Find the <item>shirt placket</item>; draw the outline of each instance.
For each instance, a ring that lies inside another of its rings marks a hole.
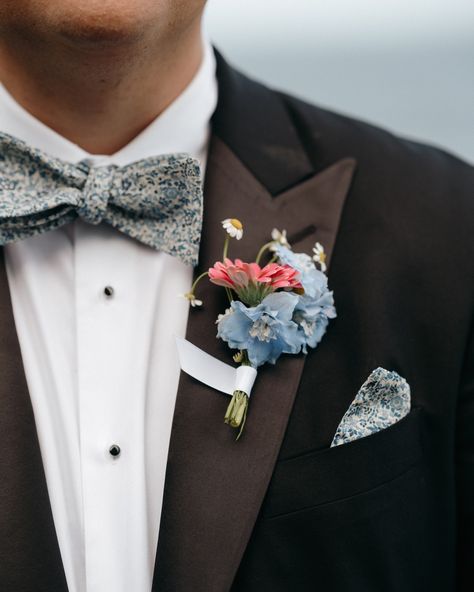
[[[142,582],[130,580],[130,573],[146,574],[146,555],[143,551],[144,513],[147,504],[141,503],[134,514],[134,503],[143,493],[143,414],[141,401],[145,390],[133,370],[137,360],[133,339],[141,340],[135,332],[132,315],[137,311],[132,305],[136,295],[131,279],[126,259],[119,259],[121,237],[113,229],[94,226],[78,221],[75,225],[75,282],[76,288],[78,393],[84,528],[85,562],[87,592],[120,591],[130,589],[144,590]]]

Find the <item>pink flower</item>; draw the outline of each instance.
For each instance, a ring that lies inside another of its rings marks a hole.
[[[261,302],[264,297],[280,288],[301,289],[302,287],[299,278],[299,272],[290,266],[271,263],[262,268],[256,263],[246,263],[238,259],[232,261],[227,258],[222,262],[216,262],[213,267],[209,269],[209,279],[216,284],[234,290],[240,299],[253,306]]]
[[[261,270],[257,281],[269,283],[274,289],[283,288],[303,288],[299,280],[299,272],[293,268],[287,265],[280,265],[276,263],[270,263]]]
[[[216,262],[213,267],[209,269],[209,277],[212,282],[218,285],[233,289],[243,288],[247,287],[249,281],[255,281],[261,268],[256,264],[247,264],[238,259],[236,259],[234,264],[230,259],[226,258],[223,263],[221,262]]]

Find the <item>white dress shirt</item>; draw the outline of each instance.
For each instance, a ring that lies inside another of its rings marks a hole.
[[[189,303],[178,295],[189,291],[193,269],[176,259],[141,244],[106,225],[92,226],[78,220],[59,229],[5,246],[7,270],[17,331],[36,423],[57,536],[70,592],[149,592],[151,588],[161,511],[168,447],[179,374],[174,335],[184,335]],[[204,171],[210,130],[210,118],[218,101],[214,54],[206,41],[203,61],[197,74],[181,95],[140,135],[113,156],[91,156],[31,116],[0,85],[0,129],[70,163],[89,159],[94,166],[105,164],[124,165],[149,156],[172,152],[186,152],[199,159]],[[121,453],[113,457],[109,450],[115,444]]]

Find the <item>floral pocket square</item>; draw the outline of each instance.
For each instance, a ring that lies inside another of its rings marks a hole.
[[[385,429],[399,421],[409,413],[411,405],[410,387],[405,379],[401,377],[398,373],[381,368],[377,368],[370,375],[357,394],[339,425],[332,442],[331,447],[347,443],[370,435]]]

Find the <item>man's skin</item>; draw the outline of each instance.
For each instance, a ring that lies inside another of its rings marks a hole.
[[[201,20],[206,0],[3,0],[0,4],[0,80],[16,100],[37,118],[60,134],[93,154],[112,154],[129,142],[166,108],[186,87],[198,69],[202,57],[201,36]]]

